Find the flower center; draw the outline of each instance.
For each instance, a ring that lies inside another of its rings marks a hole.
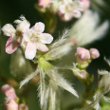
[[[31,38],[29,39],[33,42],[39,42],[40,40],[39,34],[33,33]]]
[[[15,40],[19,42],[21,42],[22,38],[22,32],[20,31],[16,31],[16,36]]]

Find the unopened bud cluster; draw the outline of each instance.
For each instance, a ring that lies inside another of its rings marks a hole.
[[[75,53],[76,57],[76,60],[78,64],[79,64],[81,68],[86,68],[89,64],[91,61],[91,60],[96,59],[100,56],[100,54],[98,50],[94,48],[91,48],[90,50],[80,47],[78,47],[76,51],[76,55]]]
[[[97,59],[100,55],[99,51],[97,49],[93,48],[92,48],[89,50],[85,48],[79,47],[76,49],[75,58],[76,56],[76,62],[77,63],[73,64],[72,72],[73,70],[74,75],[80,79],[85,80],[87,79],[89,74],[88,74],[87,70],[86,70],[90,63],[93,59]]]
[[[1,90],[4,94],[5,96],[5,106],[6,110],[28,110],[28,109],[27,105],[23,104],[19,104],[19,99],[15,92],[14,88],[11,86],[7,84],[5,85],[3,85],[1,89]]]

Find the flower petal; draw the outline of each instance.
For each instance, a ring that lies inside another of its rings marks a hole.
[[[15,41],[14,40],[11,36],[7,41],[5,51],[7,52],[5,53],[11,54],[16,51],[19,45],[19,43]]]
[[[74,17],[79,18],[81,17],[81,12],[79,10],[75,10],[73,13]]]
[[[37,43],[37,49],[43,52],[47,52],[49,50],[47,46],[43,44],[39,43]]]
[[[4,35],[7,36],[14,36],[16,31],[14,27],[10,24],[7,24],[3,26],[2,29]]]
[[[65,12],[65,5],[60,5],[58,12],[61,14],[64,14]]]
[[[37,51],[37,47],[35,43],[28,42],[26,48],[25,53],[25,57],[30,60],[32,60],[35,56]]]
[[[28,31],[30,26],[30,23],[25,19],[22,21],[17,23],[16,21],[17,26],[16,27],[17,31],[19,31],[23,33]]]
[[[36,23],[33,27],[34,31],[40,33],[42,33],[44,31],[45,27],[45,25],[41,22]]]
[[[46,33],[42,33],[40,36],[40,42],[44,44],[50,44],[53,40],[53,38],[50,34]]]
[[[49,6],[49,4],[53,1],[51,0],[39,0],[38,3],[39,6],[43,8],[45,8]]]

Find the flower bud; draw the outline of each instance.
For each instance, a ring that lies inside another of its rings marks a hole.
[[[17,98],[14,88],[7,84],[5,85],[3,85],[1,89],[2,91],[9,100],[17,100]]]
[[[5,103],[6,110],[18,110],[18,105],[15,100],[13,100],[7,99]]]
[[[51,2],[51,0],[39,0],[38,3],[38,5],[42,8],[47,8]]]
[[[90,6],[90,0],[80,0],[83,7],[83,10],[86,11]]]
[[[76,52],[76,56],[78,60],[82,61],[86,61],[90,59],[90,54],[88,50],[84,48],[78,47]]]
[[[90,61],[90,54],[88,50],[84,48],[78,47],[76,51],[76,55],[75,53],[76,57],[76,60],[78,64],[78,67],[83,69],[87,67],[89,65]]]
[[[92,59],[95,59],[99,58],[100,54],[98,50],[94,48],[91,48],[90,50],[90,54]]]

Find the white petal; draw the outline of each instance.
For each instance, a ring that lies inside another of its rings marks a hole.
[[[64,14],[65,12],[65,5],[61,5],[59,8],[59,12],[60,14]]]
[[[3,26],[2,29],[4,35],[13,37],[14,36],[16,31],[14,27],[10,24],[7,24]]]
[[[41,22],[36,23],[33,27],[33,28],[36,32],[41,33],[44,31],[45,27],[45,25]]]
[[[24,33],[23,34],[23,39],[28,42],[29,40],[30,42],[30,37],[32,36],[32,32],[30,30]]]
[[[74,17],[79,18],[81,17],[81,12],[79,10],[75,10],[73,13]]]
[[[29,42],[29,44],[28,42],[26,48],[25,53],[25,57],[30,60],[31,60],[35,57],[37,50],[36,44],[34,43]]]
[[[48,47],[46,45],[39,43],[37,43],[37,49],[43,52],[47,52],[48,51]]]
[[[42,33],[40,36],[40,42],[44,44],[50,44],[53,40],[53,38],[50,34],[46,33]]]
[[[16,24],[18,25],[16,27],[17,31],[23,32],[23,33],[28,31],[30,26],[30,23],[26,20],[24,20],[22,21]]]

